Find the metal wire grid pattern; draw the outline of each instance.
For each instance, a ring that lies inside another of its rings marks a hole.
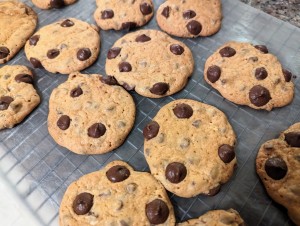
[[[219,93],[211,88],[203,79],[203,71],[205,60],[223,43],[230,40],[247,41],[254,43],[267,45],[271,53],[276,54],[285,67],[296,73],[300,71],[300,48],[299,41],[300,33],[299,29],[261,12],[235,0],[223,0],[223,13],[224,17],[221,31],[212,37],[192,39],[179,39],[188,45],[193,52],[195,63],[195,71],[184,90],[172,96],[159,99],[153,99],[142,97],[132,92],[137,108],[137,114],[134,128],[124,144],[115,151],[101,155],[83,156],[77,155],[57,145],[50,136],[47,129],[48,100],[52,90],[58,85],[66,80],[66,76],[52,74],[40,69],[35,69],[36,79],[36,85],[42,98],[41,104],[24,122],[12,129],[5,130],[0,132],[0,168],[2,173],[16,190],[30,210],[34,213],[43,225],[58,225],[58,208],[63,195],[68,185],[81,176],[87,173],[98,170],[112,160],[124,160],[133,166],[136,170],[149,171],[143,155],[143,140],[142,131],[144,127],[155,115],[161,107],[173,100],[181,98],[189,98],[207,103],[217,107],[227,115],[238,137],[238,142],[236,148],[238,167],[232,179],[222,187],[221,192],[213,197],[198,196],[190,199],[180,198],[169,193],[178,221],[196,217],[211,209],[225,208],[236,208],[249,225],[293,225],[287,216],[285,209],[273,202],[267,195],[255,172],[255,159],[259,146],[267,140],[275,137],[283,130],[300,119],[299,79],[295,79],[296,93],[293,103],[286,107],[269,112],[253,110],[247,107],[240,107],[222,98]],[[95,6],[95,0],[79,0],[79,2],[60,10],[43,11],[33,7],[39,16],[39,27],[54,22],[60,18],[75,17],[94,24],[92,16]],[[112,31],[101,32],[101,52],[100,57],[94,65],[83,72],[88,73],[96,73],[105,74],[104,65],[107,49],[125,33]],[[19,64],[31,66],[26,59],[23,50],[8,64]],[[154,17],[144,29],[158,29]],[[164,1],[155,0],[155,8]],[[33,6],[30,0],[22,0],[26,4]]]

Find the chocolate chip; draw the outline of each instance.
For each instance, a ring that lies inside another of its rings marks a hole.
[[[32,57],[31,56],[30,61],[34,68],[43,68],[42,64],[41,63],[38,59]]]
[[[100,123],[94,123],[93,125],[88,128],[88,136],[94,138],[98,138],[104,135],[106,131],[106,128],[104,124]]]
[[[282,69],[283,74],[286,82],[290,82],[292,77],[292,73],[289,71],[285,69]]]
[[[166,166],[165,176],[169,182],[170,181],[172,183],[176,183],[176,184],[181,182],[182,181],[183,181],[187,174],[187,170],[185,166],[181,163],[177,162],[173,162],[173,163],[168,164],[167,168]]]
[[[32,46],[36,46],[36,45],[38,42],[40,38],[40,35],[36,35],[32,36],[29,40],[29,44]]]
[[[125,180],[130,176],[130,172],[125,166],[117,165],[112,167],[106,172],[106,176],[110,182],[115,183],[120,182]]]
[[[158,133],[160,128],[159,124],[155,121],[150,122],[147,126],[146,124],[146,126],[143,130],[143,135],[146,140],[149,140],[157,136]]]
[[[220,146],[218,150],[218,154],[221,160],[225,163],[229,163],[235,158],[235,154],[234,149],[232,146],[225,144],[224,144]]]
[[[69,27],[74,26],[74,22],[69,19],[67,19],[65,20],[61,23],[62,28],[63,27]]]
[[[2,96],[0,99],[0,110],[7,110],[11,102],[13,102],[14,99],[12,97],[6,96]]]
[[[128,84],[124,82],[122,85],[123,88],[128,91],[131,91],[135,89],[135,86],[131,86]]]
[[[121,28],[123,30],[129,31],[135,28],[136,28],[137,24],[134,22],[124,22],[126,23],[122,23]]]
[[[268,176],[275,180],[279,180],[285,177],[285,176],[287,172],[287,166],[285,162],[282,158],[278,157],[272,157],[274,158],[269,158],[265,163],[265,170]]]
[[[121,48],[117,47],[114,47],[110,49],[107,54],[107,58],[109,59],[113,59],[117,57],[121,51]]]
[[[170,7],[168,6],[164,8],[161,14],[162,15],[166,18],[170,17],[169,16],[170,11]]]
[[[181,46],[177,44],[173,44],[170,46],[170,50],[173,54],[177,55],[181,55],[184,51],[184,48]]]
[[[222,57],[231,57],[235,55],[236,53],[235,49],[232,48],[228,46],[227,46],[223,48],[219,51],[219,52]]]
[[[92,207],[93,205],[93,200],[94,196],[92,194],[84,192],[85,193],[80,193],[80,194],[76,196],[75,200],[73,202],[73,206],[72,204],[73,210],[77,215],[84,215],[88,213]]]
[[[64,5],[64,0],[51,0],[50,2],[50,6],[53,8],[62,8],[65,4]]]
[[[217,187],[210,189],[208,194],[206,195],[210,196],[214,196],[219,193],[221,189],[221,185],[218,185]]]
[[[110,19],[114,17],[114,11],[110,9],[102,11],[101,15],[101,19]]]
[[[196,15],[196,13],[192,10],[185,10],[187,11],[183,12],[183,18],[187,20],[195,17]]]
[[[62,130],[67,130],[69,128],[71,120],[69,116],[65,115],[63,115],[58,119],[57,124],[57,126]]]
[[[264,67],[260,67],[262,68],[257,68],[255,71],[255,76],[257,80],[261,80],[265,79],[268,75],[268,73]]]
[[[74,98],[74,97],[78,97],[83,94],[83,92],[81,88],[79,87],[75,87],[77,88],[72,89],[70,93],[70,96]]]
[[[152,87],[151,89],[150,87],[150,92],[153,94],[159,95],[163,95],[166,94],[169,89],[169,84],[162,82],[158,82],[160,83],[155,83]]]
[[[260,107],[266,104],[270,101],[271,98],[270,93],[265,87],[258,85],[256,85],[250,89],[249,96],[250,102],[254,105],[258,107]]]
[[[60,53],[61,52],[57,49],[52,49],[47,52],[47,56],[49,59],[53,59],[57,57]]]
[[[152,6],[147,3],[142,3],[140,6],[140,11],[141,11],[143,15],[147,15],[152,13],[153,9],[152,11]]]
[[[177,104],[175,108],[174,107],[173,112],[177,117],[178,118],[190,118],[193,114],[193,110],[191,106],[187,104],[183,103],[179,104]]]
[[[268,50],[266,46],[264,45],[255,45],[254,47],[259,50],[263,53],[267,54],[268,52]]]
[[[5,58],[9,55],[10,51],[9,49],[3,46],[1,46],[0,49],[0,59],[4,59]]]
[[[285,141],[292,147],[300,147],[300,133],[298,132],[291,132],[284,134],[285,136]]]
[[[197,21],[193,20],[189,22],[186,26],[188,31],[193,35],[197,35],[201,32],[202,28],[202,25]]]
[[[152,39],[148,36],[144,34],[143,34],[139,36],[134,40],[137,42],[146,42],[151,40]]]
[[[100,81],[105,84],[110,85],[117,85],[118,83],[116,79],[112,76],[106,76],[104,77],[103,75],[101,78],[100,76]]]
[[[169,209],[167,205],[163,200],[159,199],[156,199],[147,204],[145,209],[147,217],[150,223],[155,225],[164,223],[168,218],[169,214]]]
[[[219,80],[221,74],[221,70],[219,66],[213,65],[214,66],[210,66],[207,71],[207,77],[210,82],[214,83]]]
[[[130,63],[126,62],[121,62],[119,65],[119,71],[122,72],[130,72],[132,69],[132,67]]]
[[[31,75],[25,74],[19,74],[15,77],[15,81],[19,83],[24,82],[24,83],[33,84],[33,77]]]
[[[82,48],[78,50],[77,55],[77,59],[81,61],[84,61],[90,58],[92,54],[91,53],[90,49],[88,48]]]

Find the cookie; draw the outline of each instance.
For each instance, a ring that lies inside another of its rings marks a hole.
[[[0,64],[5,63],[15,56],[18,52],[25,44],[28,39],[33,33],[36,27],[37,23],[37,16],[35,12],[31,8],[24,4],[20,2],[14,1],[0,1],[0,25],[1,29],[0,36]]]
[[[108,52],[107,55],[106,66],[105,66],[107,74],[115,77],[119,84],[128,90],[134,90],[140,95],[153,98],[159,98],[165,96],[171,95],[183,89],[192,73],[193,72],[194,62],[192,54],[190,50],[185,44],[170,37],[165,33],[155,30],[141,30],[126,35],[119,39]]]
[[[145,126],[143,131],[144,139],[144,154],[152,174],[163,184],[166,189],[178,196],[188,198],[201,194],[214,195],[218,193],[221,185],[227,182],[233,173],[236,163],[234,147],[235,143],[235,134],[225,115],[215,107],[192,100],[184,99],[180,99],[171,102],[161,108],[157,114],[149,124]]]
[[[276,107],[281,107],[287,105],[292,101],[294,94],[294,85],[292,81],[292,74],[283,68],[277,58],[273,55],[269,53],[267,47],[262,45],[258,45],[254,46],[249,43],[229,42],[220,47],[213,55],[209,57],[205,64],[204,75],[205,80],[214,88],[218,90],[226,99],[240,105],[246,105],[255,109],[264,109],[269,111]]]
[[[18,65],[12,66],[5,66],[0,69],[0,130],[7,128],[11,128],[15,125],[21,122],[27,115],[31,113],[34,108],[40,103],[40,98],[38,94],[33,85],[34,81],[32,72],[26,67]]]
[[[121,87],[116,85],[116,81],[110,77],[105,77],[95,74],[86,74],[74,73],[69,76],[68,80],[54,89],[50,97],[49,104],[48,127],[49,133],[58,144],[78,154],[99,154],[108,152],[120,146],[124,141],[133,126],[135,118],[135,105],[131,96]]]
[[[32,0],[32,3],[39,8],[43,9],[62,8],[64,6],[72,4],[76,2],[78,0]]]
[[[150,21],[154,13],[154,9],[152,0],[125,0],[121,1],[117,0],[96,0],[97,8],[94,14],[94,18],[99,27],[104,30],[114,29],[115,30],[130,30],[144,25]]]
[[[228,209],[230,210],[217,210],[209,211],[197,219],[192,219],[182,223],[177,224],[177,226],[244,226],[246,225],[244,221],[241,217],[238,212],[233,209]]]
[[[123,226],[158,225],[175,226],[175,219],[172,205],[163,186],[150,174],[146,172],[141,172],[135,171],[127,163],[120,161],[115,161],[110,163],[103,169],[83,176],[69,186],[65,193],[61,203],[59,212],[60,226],[70,226],[85,225],[104,226],[108,225]]]
[[[54,73],[68,74],[73,72],[82,70],[94,63],[98,56],[100,48],[100,37],[96,27],[87,23],[74,18],[68,18],[43,27],[28,40],[25,46],[25,51],[27,58],[35,68],[44,68],[48,71]]]
[[[296,225],[300,225],[300,123],[296,123],[280,134],[280,138],[267,141],[260,148],[256,160],[256,170],[265,187],[268,194],[273,200],[287,208],[290,217]]]
[[[167,0],[158,8],[156,17],[159,27],[164,31],[174,36],[190,38],[201,36],[209,36],[214,34],[219,31],[221,27],[222,17],[222,10],[221,1],[219,0]]]

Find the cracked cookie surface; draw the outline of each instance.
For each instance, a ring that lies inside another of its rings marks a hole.
[[[58,8],[62,8],[64,6],[72,4],[76,2],[78,0],[32,0],[32,3],[36,6],[42,9],[47,9]]]

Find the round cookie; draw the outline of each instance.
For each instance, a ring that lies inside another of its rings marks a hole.
[[[51,94],[49,102],[48,129],[50,134],[58,144],[78,154],[100,154],[108,152],[120,146],[124,141],[133,126],[135,118],[135,105],[131,96],[121,87],[116,85],[116,81],[110,77],[105,77],[95,74],[81,74],[77,72],[70,75],[67,81],[58,86]]]
[[[145,139],[144,144],[144,154],[152,174],[163,184],[166,189],[178,196],[187,198],[195,196],[199,194],[216,195],[220,189],[220,186],[228,181],[233,173],[236,163],[234,148],[235,142],[235,134],[225,115],[215,107],[192,100],[184,99],[180,99],[171,102],[160,109],[160,110],[150,123],[144,128],[143,133]]]
[[[154,9],[152,0],[125,0],[121,1],[117,0],[96,0],[97,8],[94,14],[94,19],[101,29],[106,30],[112,29],[117,30],[130,30],[144,25],[149,22],[152,17],[154,13]]]
[[[258,45],[254,46],[249,43],[229,42],[220,47],[213,55],[208,58],[205,64],[204,75],[205,80],[214,88],[218,90],[223,97],[237,104],[246,105],[255,109],[264,109],[269,111],[276,107],[281,107],[287,105],[292,101],[294,94],[294,85],[291,80],[293,75],[288,71],[282,68],[281,64],[275,56],[269,53],[267,47],[262,45]]]
[[[267,141],[261,146],[256,159],[256,170],[265,187],[267,192],[273,200],[287,208],[290,217],[296,225],[300,225],[300,123],[296,123],[280,134],[280,138]]]
[[[244,221],[236,210],[232,209],[228,209],[230,210],[215,210],[209,211],[197,219],[192,219],[182,223],[177,224],[177,226],[244,226],[246,225]]]
[[[83,176],[69,186],[65,193],[61,203],[59,212],[60,226],[94,225],[95,226],[111,225],[122,226],[141,226],[160,225],[171,226],[175,225],[175,218],[172,205],[164,188],[152,175],[146,172],[142,172],[134,171],[127,163],[120,161],[115,161],[110,163],[104,169]]]
[[[159,27],[164,31],[172,35],[180,37],[184,37],[189,38],[201,36],[209,36],[214,34],[219,31],[221,27],[222,15],[222,6],[220,0],[167,0],[158,8],[156,17]]]
[[[82,70],[94,63],[98,56],[100,48],[100,37],[96,27],[87,23],[74,18],[68,18],[70,19],[65,19],[46,26],[42,28],[31,37],[27,42],[25,46],[25,51],[27,58],[35,68],[44,68],[48,71],[54,73],[68,74],[73,72]]]
[[[8,61],[24,46],[27,40],[33,33],[36,27],[37,23],[37,16],[35,12],[31,8],[24,4],[20,2],[14,1],[0,1],[0,25],[1,29],[0,36],[0,64],[6,63]]]
[[[19,123],[40,103],[40,98],[33,85],[34,81],[32,72],[26,67],[18,65],[12,66],[5,66],[0,69],[0,129],[11,128],[15,125]]]
[[[153,98],[159,98],[165,96],[171,95],[183,89],[192,73],[194,66],[194,62],[192,54],[190,50],[185,44],[170,37],[165,33],[155,30],[141,30],[126,35],[117,41],[108,52],[105,68],[107,74],[115,77],[119,84],[121,84],[126,90],[134,90],[140,95]]]
[[[72,4],[76,2],[78,0],[32,0],[32,3],[36,6],[42,9],[47,9],[58,8],[62,8],[64,6]]]

